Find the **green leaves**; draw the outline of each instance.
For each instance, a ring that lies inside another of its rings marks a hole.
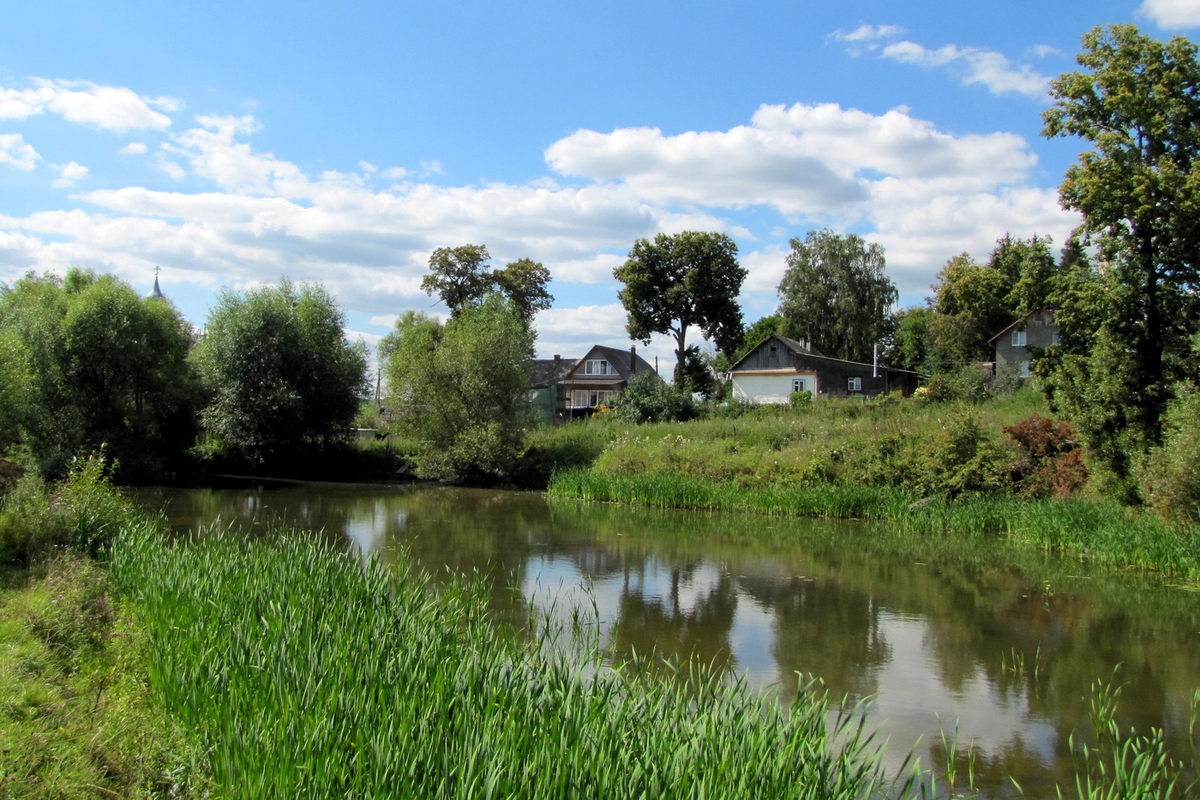
[[[520,451],[528,412],[529,360],[533,354],[534,335],[514,303],[492,293],[478,306],[466,306],[443,326],[423,314],[410,313],[400,318],[387,344],[392,350],[388,363],[388,384],[404,425],[422,444],[421,472],[428,477],[464,482],[478,482],[506,475]]]
[[[885,273],[884,249],[853,234],[839,235],[828,229],[809,232],[803,242],[798,238],[792,239],[787,270],[779,286],[780,302],[779,312],[785,319],[784,327],[788,336],[807,340],[825,356],[862,362],[871,362],[874,345],[885,339],[890,332],[888,312],[897,299],[897,290]]]
[[[366,346],[347,342],[343,333],[344,316],[331,297],[317,284],[295,285],[285,279],[278,284],[242,294],[226,290],[211,314],[205,336],[196,347],[195,357],[211,399],[202,413],[202,422],[226,453],[262,465],[319,449],[345,439],[365,388]]]
[[[614,270],[614,276],[625,285],[618,295],[628,314],[627,329],[632,339],[648,344],[652,334],[670,334],[676,341],[677,383],[682,383],[681,367],[685,362],[687,328],[698,325],[705,337],[714,340],[721,352],[732,352],[740,344],[742,331],[740,306],[736,300],[748,272],[737,263],[737,245],[725,234],[687,231],[675,235],[659,234],[654,240],[640,239],[636,241],[625,264]]]

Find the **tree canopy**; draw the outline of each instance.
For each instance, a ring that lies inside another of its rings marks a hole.
[[[422,279],[421,288],[428,294],[438,296],[454,316],[464,308],[480,306],[489,293],[498,292],[508,299],[522,318],[528,323],[538,311],[549,309],[554,300],[546,288],[550,279],[549,270],[540,263],[527,258],[518,259],[501,269],[488,269],[490,255],[485,245],[465,245],[454,248],[439,248],[432,253],[429,263],[431,272]]]
[[[187,361],[192,339],[191,329],[169,302],[161,298],[140,298],[129,285],[111,275],[98,276],[90,271],[71,270],[64,279],[30,273],[12,286],[0,288],[0,334],[17,361],[5,365],[3,372],[29,382],[15,396],[20,404],[19,426],[40,470],[47,475],[62,472],[68,459],[82,451],[105,449],[110,457],[120,462],[124,477],[145,477],[159,473],[192,442],[196,383]],[[12,437],[11,416],[7,436]]]
[[[1083,214],[1080,236],[1098,246],[1104,290],[1093,296],[1104,304],[1091,315],[1101,322],[1087,353],[1063,358],[1058,397],[1075,404],[1062,410],[1075,419],[1095,450],[1108,453],[1110,464],[1118,474],[1129,474],[1130,454],[1158,440],[1161,416],[1191,357],[1190,338],[1196,329],[1200,250],[1200,68],[1196,46],[1180,36],[1163,43],[1143,35],[1132,24],[1097,27],[1085,35],[1077,62],[1083,70],[1062,74],[1050,84],[1054,105],[1044,113],[1045,137],[1077,136],[1093,145],[1068,170],[1059,192],[1063,205]]]
[[[705,338],[713,340],[721,352],[733,352],[740,343],[742,334],[741,311],[737,299],[747,272],[737,261],[737,246],[729,236],[717,233],[686,231],[675,235],[659,234],[654,240],[640,239],[636,241],[625,263],[614,270],[614,276],[624,284],[618,295],[627,313],[627,330],[634,340],[648,344],[653,333],[673,336],[676,346],[676,383],[684,386],[687,360],[687,331],[690,326],[699,326]]]
[[[221,294],[194,355],[210,398],[201,416],[204,428],[215,437],[222,452],[262,465],[278,464],[297,454],[318,452],[323,448],[346,440],[366,386],[367,357],[365,344],[347,342],[343,334],[344,315],[324,289],[313,283],[294,284],[284,278],[278,284],[242,293],[226,291]]]
[[[825,356],[868,363],[872,358],[874,346],[887,338],[890,332],[889,311],[898,296],[896,288],[885,272],[884,249],[854,234],[839,235],[827,229],[809,232],[804,240],[792,239],[787,269],[779,287],[780,302],[779,313],[784,319],[784,331],[786,336],[807,340]]]
[[[403,426],[421,442],[420,469],[424,476],[469,483],[481,482],[506,476],[521,449],[525,426],[529,423],[528,386],[535,337],[514,302],[494,293],[477,306],[467,306],[443,325],[423,314],[409,312],[400,318],[388,340],[391,353],[388,363],[389,386]]]

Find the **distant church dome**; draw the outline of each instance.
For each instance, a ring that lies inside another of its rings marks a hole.
[[[147,296],[147,299],[166,299],[160,288],[158,274],[159,268],[156,266],[156,273],[153,288]]]

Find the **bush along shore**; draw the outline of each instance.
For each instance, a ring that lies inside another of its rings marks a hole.
[[[1074,440],[1071,427],[1045,416],[1044,402],[1032,390],[980,405],[952,405],[886,398],[870,402],[820,401],[793,407],[725,408],[701,420],[635,426],[601,418],[542,435],[533,448],[544,463],[555,463],[547,491],[551,496],[662,507],[862,519],[901,534],[944,534],[958,537],[1003,536],[1031,546],[1084,557],[1115,566],[1155,570],[1184,581],[1200,581],[1200,526],[1174,508],[1129,506],[1110,497],[1103,472],[1093,467]]]
[[[113,491],[95,462],[87,462],[53,493],[9,492],[0,504],[0,531],[42,529],[75,541],[22,573],[12,573],[2,598],[9,622],[0,629],[4,797],[540,797],[615,796],[845,798],[938,796],[966,775],[930,774],[911,761],[893,772],[883,768],[882,744],[865,724],[864,707],[842,710],[813,683],[786,709],[727,675],[695,668],[663,674],[639,662],[608,666],[585,620],[562,629],[537,616],[522,631],[498,627],[477,587],[464,583],[437,587],[403,565],[389,570],[352,552],[336,551],[304,532],[277,531],[250,539],[230,530],[213,530],[189,542],[168,542],[160,520],[145,518]],[[1118,784],[1166,797],[1186,795],[1180,779],[1190,769],[1164,756],[1161,741],[1113,731],[1112,742],[1078,764],[1081,785],[1101,791]]]

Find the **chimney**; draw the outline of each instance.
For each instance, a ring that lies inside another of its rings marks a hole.
[[[637,365],[636,360],[636,345],[631,345],[630,350],[630,375],[636,374]]]

